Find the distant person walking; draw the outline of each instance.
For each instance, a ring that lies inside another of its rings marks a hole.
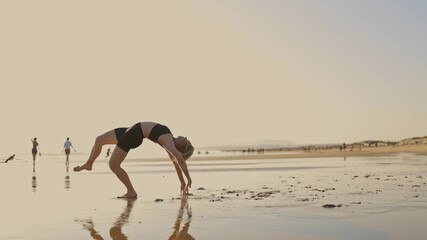
[[[37,160],[36,159],[36,156],[38,152],[40,157],[41,155],[41,153],[39,143],[38,144],[37,139],[36,137],[32,139],[31,138],[32,144],[32,148],[31,152],[32,150],[33,161]]]
[[[63,153],[65,149],[66,159],[66,163],[68,163],[69,159],[70,151],[72,147],[75,153],[76,151],[73,146],[70,140],[69,141],[69,137],[67,137],[67,139],[64,144]]]

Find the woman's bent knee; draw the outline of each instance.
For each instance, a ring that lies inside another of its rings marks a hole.
[[[100,146],[104,144],[104,141],[102,135],[97,137],[96,137],[95,141],[95,145]]]
[[[114,172],[121,169],[121,164],[125,158],[127,154],[127,152],[125,152],[118,147],[115,147],[115,148],[109,161],[109,165],[111,170]]]
[[[118,164],[114,162],[110,161],[109,164],[109,166],[112,172],[116,172],[119,168],[120,170],[120,164]]]
[[[117,173],[120,168],[120,166],[114,166],[110,165],[110,169],[113,173]]]

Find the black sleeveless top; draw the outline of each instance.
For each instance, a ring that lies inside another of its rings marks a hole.
[[[157,143],[158,139],[161,135],[168,134],[172,134],[169,128],[168,127],[161,124],[156,124],[152,129],[149,136],[148,137],[150,140],[156,143]]]

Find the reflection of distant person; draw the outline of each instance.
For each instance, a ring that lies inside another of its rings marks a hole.
[[[41,152],[40,149],[38,141],[37,143],[37,139],[36,137],[32,139],[31,139],[33,147],[32,146],[32,151],[33,161],[37,160],[36,159],[37,152],[39,152],[39,156],[41,156]]]
[[[35,161],[33,161],[33,168],[32,183],[32,188],[33,192],[36,192],[37,186],[36,170],[35,169]]]
[[[69,190],[70,188],[70,177],[68,173],[69,173],[69,164],[67,159],[65,166],[66,164],[66,169],[65,184],[65,189]]]
[[[97,137],[87,162],[80,166],[75,167],[73,171],[92,170],[92,166],[95,160],[100,154],[103,145],[110,144],[116,144],[110,159],[109,164],[110,168],[125,186],[128,192],[119,198],[136,198],[137,194],[126,172],[121,166],[127,155],[130,150],[139,147],[142,143],[144,138],[147,138],[153,142],[158,144],[165,149],[173,163],[179,179],[181,183],[181,192],[188,194],[189,188],[191,187],[192,181],[187,167],[186,160],[190,158],[193,153],[194,149],[190,142],[187,138],[182,136],[174,137],[168,127],[164,125],[152,122],[139,122],[128,128],[117,128],[109,131]],[[185,182],[184,175],[187,179],[187,183]]]
[[[69,160],[69,156],[71,148],[73,148],[74,152],[76,152],[76,151],[73,146],[70,140],[69,141],[69,137],[68,136],[66,142],[65,140],[63,151],[65,150],[66,158],[67,163]]]
[[[170,237],[169,236],[169,240],[194,240],[195,238],[188,233],[191,221],[192,216],[192,212],[187,202],[188,198],[188,196],[187,195],[183,195],[181,199],[181,204],[176,221],[174,227],[174,231]],[[181,230],[180,230],[184,217],[184,213],[185,209],[187,212],[187,219],[184,225]]]
[[[15,154],[13,154],[13,155],[9,157],[9,158],[5,160],[5,164],[6,163],[9,161],[13,160],[15,156]]]

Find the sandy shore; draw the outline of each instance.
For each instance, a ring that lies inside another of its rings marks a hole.
[[[303,151],[292,151],[272,152],[261,154],[255,153],[237,154],[226,154],[219,156],[199,155],[195,154],[190,160],[220,160],[225,158],[230,159],[236,160],[257,159],[279,159],[302,158],[312,158],[335,157],[350,157],[373,156],[383,156],[402,153],[412,153],[422,155],[427,155],[427,145],[411,145],[409,146],[391,146],[369,147],[358,148],[350,149],[346,149],[345,151],[341,151],[338,149],[327,149],[323,150]]]
[[[110,170],[105,159],[98,159],[92,172],[73,173],[69,170],[83,161],[71,159],[70,167],[65,165],[62,156],[39,160],[34,164],[29,158],[0,165],[0,188],[2,192],[0,239],[203,239],[396,239],[424,239],[426,235],[425,220],[427,213],[427,157],[423,149],[416,146],[391,148],[383,147],[344,152],[332,151],[235,156],[197,157],[188,163],[193,180],[193,185],[190,196],[180,196],[176,173],[169,160],[149,161],[145,159],[134,159],[123,163],[139,195],[135,201],[120,200],[115,197],[124,194],[124,187]]]

